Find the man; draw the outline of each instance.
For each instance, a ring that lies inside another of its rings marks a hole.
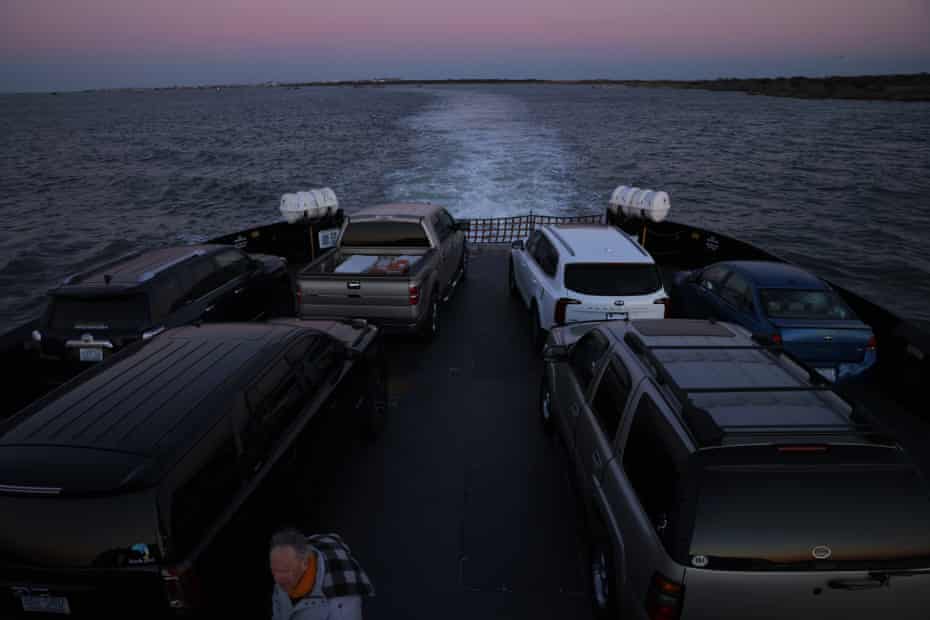
[[[374,590],[367,576],[340,537],[334,534],[318,535],[307,537],[295,529],[284,529],[273,535],[270,545],[270,565],[275,584],[272,596],[272,620],[362,620],[362,596],[374,596]]]

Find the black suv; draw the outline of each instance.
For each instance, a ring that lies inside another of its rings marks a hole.
[[[67,278],[61,285],[49,291],[47,307],[33,336],[43,357],[70,362],[98,362],[132,341],[149,338],[166,329],[199,321],[237,321],[272,316],[292,316],[296,314],[292,282],[284,259],[275,256],[249,255],[234,247],[221,245],[196,245],[171,247],[131,254]]]
[[[140,617],[152,611],[187,610],[204,604],[198,573],[203,555],[278,461],[313,427],[317,414],[355,416],[360,428],[375,433],[383,421],[386,399],[386,374],[378,329],[363,322],[312,321],[293,318],[264,323],[230,323],[174,328],[151,340],[137,343],[92,368],[0,424],[0,618],[25,610],[108,617],[115,611],[124,616]],[[331,405],[340,402],[347,404],[337,411]]]

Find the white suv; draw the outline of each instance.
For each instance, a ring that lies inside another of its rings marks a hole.
[[[659,270],[651,256],[639,243],[615,227],[590,225],[547,225],[534,230],[525,244],[522,240],[512,243],[509,274],[510,293],[520,297],[531,311],[534,337],[540,348],[545,340],[546,332],[556,326],[579,321],[650,318],[665,318],[668,301]]]

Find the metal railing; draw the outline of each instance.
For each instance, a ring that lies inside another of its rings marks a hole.
[[[529,215],[497,218],[479,218],[459,220],[466,225],[466,238],[469,243],[481,244],[502,243],[509,243],[516,240],[526,239],[533,230],[539,226],[547,224],[606,224],[606,214],[602,213],[571,216],[562,216],[540,215],[530,213]]]

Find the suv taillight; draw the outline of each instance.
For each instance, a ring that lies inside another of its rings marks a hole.
[[[554,323],[557,325],[561,325],[565,323],[567,305],[581,304],[579,300],[568,298],[559,298],[555,304],[554,317]]]
[[[185,568],[175,567],[162,568],[161,573],[164,589],[168,604],[171,609],[181,610],[194,609],[201,606],[199,581],[190,567]]]
[[[665,577],[655,572],[646,599],[646,609],[649,620],[676,620],[680,618],[683,605],[684,586]]]
[[[655,300],[653,303],[656,304],[662,304],[664,307],[663,314],[663,318],[668,318],[668,314],[670,301],[668,297],[663,297]]]
[[[414,306],[418,304],[420,299],[420,291],[418,286],[414,285],[410,285],[408,290],[409,294],[409,305]]]
[[[869,351],[875,351],[877,348],[877,340],[875,336],[876,335],[872,335],[868,341],[866,346],[866,350]]]

